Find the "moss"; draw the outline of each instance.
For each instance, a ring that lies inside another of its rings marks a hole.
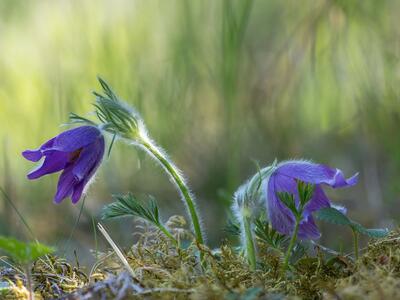
[[[9,289],[0,294],[1,298],[2,299],[7,300],[9,299],[24,300],[29,298],[29,292],[28,290],[20,279],[16,279],[16,281],[15,282],[9,281],[10,285]],[[35,299],[41,299],[41,295],[39,294],[37,295],[36,295]]]
[[[398,299],[400,296],[400,233],[397,231],[392,233],[387,237],[380,240],[376,240],[370,243],[366,249],[364,254],[356,264],[355,269],[352,275],[337,281],[335,291],[330,296],[334,295],[335,298],[329,298],[327,295],[327,299],[337,299],[337,297],[344,299]]]
[[[193,243],[184,249],[175,247],[155,229],[149,229],[126,253],[127,260],[135,273],[135,279],[125,270],[113,252],[100,254],[96,267],[88,274],[57,257],[49,257],[39,260],[33,265],[32,272],[36,293],[44,298],[67,297],[71,299],[89,298],[124,299],[213,299],[392,299],[400,297],[400,232],[392,232],[387,238],[373,241],[363,250],[363,254],[357,262],[346,256],[329,256],[319,251],[315,257],[304,256],[296,262],[286,277],[281,276],[281,253],[259,242],[260,261],[257,271],[251,271],[241,252],[226,243],[215,251],[203,246],[204,260],[203,266],[199,263],[197,246]],[[5,269],[0,273],[1,281],[8,280],[14,285],[7,296],[14,295],[16,299],[27,299],[22,275]],[[176,228],[175,233],[182,238],[190,238],[190,233],[181,228]]]

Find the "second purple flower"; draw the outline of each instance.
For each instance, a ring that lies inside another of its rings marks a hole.
[[[295,224],[295,217],[288,207],[279,199],[278,192],[287,192],[294,195],[296,203],[299,204],[299,197],[297,189],[297,180],[307,183],[315,184],[315,189],[312,198],[305,206],[299,228],[298,237],[305,239],[316,239],[320,237],[320,233],[313,218],[312,213],[326,207],[331,207],[332,205],[330,201],[323,191],[322,186],[327,185],[333,188],[338,188],[352,186],[356,184],[358,179],[358,174],[348,179],[345,178],[341,170],[332,168],[321,164],[317,164],[305,161],[288,161],[279,164],[270,176],[266,186],[267,194],[267,205],[269,217],[272,227],[280,233],[287,235],[292,234]]]

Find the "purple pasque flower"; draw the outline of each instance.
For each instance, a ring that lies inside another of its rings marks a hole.
[[[83,190],[95,173],[102,160],[105,148],[104,138],[101,131],[97,128],[93,126],[83,126],[65,131],[46,142],[39,148],[35,150],[25,150],[22,154],[26,159],[35,162],[39,161],[43,157],[45,157],[41,165],[28,173],[27,178],[32,180],[53,173],[63,170],[58,181],[57,191],[54,197],[54,202],[58,204],[67,197],[71,197],[72,203],[77,203],[81,197]]]
[[[316,239],[320,237],[320,233],[313,218],[312,213],[326,207],[334,207],[324,192],[322,186],[327,185],[333,188],[338,188],[352,186],[356,184],[358,180],[358,173],[348,179],[345,178],[341,170],[329,167],[321,164],[317,164],[307,161],[298,161],[295,160],[283,162],[277,165],[267,181],[266,187],[267,191],[267,205],[270,222],[273,228],[282,234],[289,235],[293,232],[295,224],[295,216],[290,210],[280,199],[278,195],[279,192],[287,192],[293,194],[297,205],[299,202],[299,197],[297,187],[298,180],[315,185],[314,192],[310,200],[304,207],[302,218],[299,226],[298,237],[304,239]],[[344,212],[345,208],[338,208]]]

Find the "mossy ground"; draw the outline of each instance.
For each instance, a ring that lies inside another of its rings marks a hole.
[[[367,248],[363,249],[360,259],[356,262],[349,256],[331,256],[316,246],[313,255],[306,255],[296,262],[285,277],[281,276],[282,254],[262,243],[258,244],[260,256],[257,272],[250,270],[241,252],[226,243],[217,250],[213,250],[203,247],[204,259],[203,266],[199,263],[197,246],[193,244],[184,249],[177,249],[155,229],[146,231],[135,245],[124,253],[135,274],[134,278],[126,271],[114,252],[100,253],[96,265],[90,270],[85,272],[57,257],[46,257],[35,262],[32,267],[32,278],[34,282],[36,299],[154,299],[305,299],[400,299],[400,232],[392,232],[387,238],[371,241]],[[9,282],[11,288],[3,290],[3,299],[28,299],[29,292],[26,287],[24,273],[12,268],[3,268],[0,272],[0,282]],[[189,233],[176,226],[175,231],[176,235],[182,238],[188,237]]]

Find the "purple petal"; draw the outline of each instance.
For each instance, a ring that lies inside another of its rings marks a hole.
[[[320,238],[321,235],[318,229],[312,216],[310,214],[307,219],[303,220],[300,224],[298,233],[298,237],[301,239],[316,239]]]
[[[41,150],[39,149],[37,150],[26,150],[22,152],[23,157],[30,161],[35,162],[39,161],[41,159],[43,155]]]
[[[53,146],[47,150],[54,150],[66,152],[71,152],[75,151],[95,142],[98,137],[101,136],[101,131],[93,126],[83,126],[68,130],[62,133],[55,137],[55,140]]]
[[[271,222],[272,227],[280,233],[287,235],[291,234],[294,228],[295,221],[293,214],[277,197],[277,193],[290,187],[287,186],[290,181],[295,181],[289,177],[289,181],[286,182],[281,180],[277,180],[276,176],[272,175],[268,181],[267,200],[267,205],[269,218]]]
[[[45,159],[42,164],[30,172],[27,176],[30,180],[38,178],[45,175],[57,172],[63,169],[66,165],[68,161],[69,157],[69,153],[61,152],[55,152],[55,153],[48,155]]]
[[[336,168],[337,172],[335,175],[334,181],[334,185],[331,186],[334,188],[338,188],[342,187],[353,186],[357,184],[358,183],[358,179],[359,173],[354,174],[353,176],[347,179],[345,178],[343,173],[341,170],[337,169]]]
[[[273,173],[269,179],[267,197],[267,202],[269,217],[272,227],[281,234],[290,235],[294,231],[295,218],[293,214],[280,200],[277,195],[278,192],[287,192],[295,195],[296,204],[299,200],[297,188],[297,183],[294,178],[278,173]],[[330,202],[320,185],[317,184],[312,198],[305,208],[303,214],[303,219],[300,224],[299,231],[299,238],[308,239],[316,239],[320,237],[320,233],[311,214],[315,211],[325,207],[330,207]]]
[[[87,177],[92,170],[97,168],[101,161],[104,153],[105,145],[103,136],[100,136],[94,143],[88,146],[82,150],[78,159],[74,165],[73,171],[72,171],[76,178],[80,181]]]
[[[304,209],[304,217],[306,217],[312,213],[313,212],[321,209],[325,207],[329,207],[331,206],[330,201],[325,194],[321,186],[316,184],[315,188],[314,193],[311,199],[306,205]]]
[[[72,172],[73,165],[71,164],[64,170],[60,177],[58,182],[57,191],[54,197],[54,201],[57,205],[58,204],[63,200],[71,195],[73,191],[74,187],[78,182]]]
[[[358,173],[352,177],[348,179],[345,178],[341,170],[328,167],[327,165],[317,164],[305,161],[291,161],[289,162],[285,162],[279,165],[275,172],[276,173],[288,176],[289,177],[298,179],[308,183],[319,184],[326,184],[334,188],[341,187],[351,186],[356,184],[358,180]]]
[[[79,201],[82,195],[83,191],[84,188],[88,181],[89,180],[85,180],[76,185],[73,191],[71,198],[72,203],[75,204]]]
[[[73,171],[76,178],[80,178],[82,180],[79,184],[75,186],[71,198],[73,204],[77,203],[81,197],[84,189],[90,180],[94,175],[96,171],[99,166],[101,161],[104,154],[104,139],[102,136],[93,146],[84,149],[85,153],[82,153],[79,159],[76,163]]]
[[[30,161],[36,162],[40,160],[43,156],[43,151],[47,149],[52,146],[55,138],[53,138],[43,144],[39,149],[33,150],[26,150],[22,152],[23,157]]]
[[[74,188],[71,198],[72,203],[75,204],[79,201],[81,197],[85,187],[86,187],[90,180],[94,175],[99,165],[100,164],[95,164],[83,180],[77,184]]]

